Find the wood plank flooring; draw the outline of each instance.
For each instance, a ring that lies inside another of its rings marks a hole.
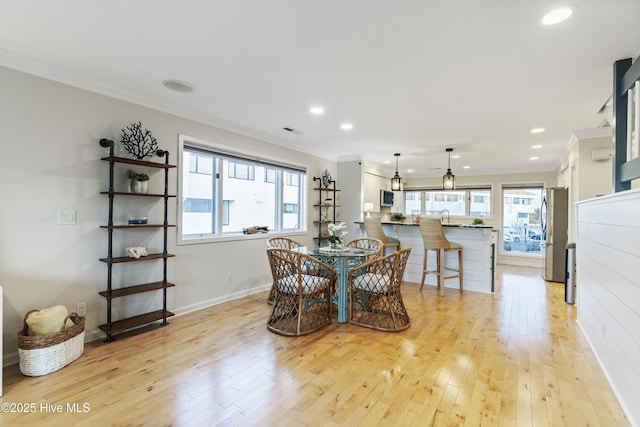
[[[544,282],[538,269],[498,266],[496,292],[492,295],[427,287],[420,293],[418,284],[404,283],[402,294],[413,322],[410,328],[400,333],[385,333],[347,324],[334,324],[306,337],[286,338],[269,332],[264,325],[270,310],[266,292],[171,319],[170,326],[108,344],[101,342],[88,343],[81,358],[59,371],[46,376],[31,378],[22,376],[17,365],[5,368],[3,404],[35,403],[35,413],[7,413],[5,404],[0,417],[2,426],[249,426],[629,426],[628,422],[575,320],[577,308],[564,303],[562,284]],[[47,404],[62,405],[62,413],[47,412]],[[75,403],[81,412],[69,412],[67,406]]]

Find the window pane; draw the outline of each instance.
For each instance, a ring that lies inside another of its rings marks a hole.
[[[488,189],[486,190],[470,190],[470,216],[478,217],[481,216],[491,216],[491,193]]]
[[[211,156],[201,155],[197,155],[197,173],[204,174],[212,175],[213,171],[213,160]]]
[[[255,180],[255,166],[250,164],[243,163],[234,161],[228,161],[228,171],[226,175],[230,178],[242,179],[247,180]]]
[[[292,186],[296,187],[299,186],[299,174],[297,173],[288,172],[284,172],[285,178],[285,182],[287,186]]]
[[[503,251],[511,253],[529,253],[540,254],[541,229],[540,212],[542,200],[542,188],[511,188],[507,189],[503,189]]]
[[[465,191],[429,191],[424,193],[429,196],[424,203],[424,215],[440,215],[448,210],[449,214],[463,216],[465,215]]]
[[[179,206],[181,215],[180,232],[183,240],[214,237],[226,234],[243,234],[243,229],[256,226],[264,226],[273,231],[304,229],[307,210],[303,202],[306,198],[306,173],[302,171],[295,171],[295,167],[289,165],[281,167],[272,161],[262,163],[261,159],[243,159],[239,156],[233,157],[213,151],[207,153],[207,148],[195,143],[190,147],[186,142],[180,145],[182,166],[182,185]]]
[[[183,203],[183,212],[204,213],[208,213],[212,212],[212,200],[210,199],[184,198]]]
[[[229,215],[230,201],[228,200],[223,200],[222,203],[222,225],[224,226],[229,225]]]
[[[264,167],[245,164],[233,161],[223,160],[223,175],[234,179],[229,179],[223,182],[222,199],[228,201],[228,222],[222,226],[222,233],[242,232],[242,229],[254,226],[268,226],[270,230],[275,230],[276,194],[276,184],[263,181],[250,179],[252,172],[257,170],[258,176],[264,176]]]
[[[191,235],[212,234],[214,231],[214,193],[213,168],[214,160],[213,156],[183,150],[183,163],[190,166],[183,168],[182,209],[182,222],[181,226],[183,235]],[[203,170],[209,171],[209,174],[199,173],[199,169],[202,165]]]
[[[405,215],[420,215],[421,207],[421,192],[415,191],[404,191],[405,203]]]
[[[405,199],[405,209],[404,213],[408,215],[431,215],[440,216],[449,212],[449,215],[464,216],[491,216],[491,188],[485,189],[462,190],[454,191],[434,190],[421,192],[419,191],[407,191],[404,193]]]
[[[277,171],[275,169],[269,168],[265,168],[265,182],[274,183],[276,182]]]
[[[283,204],[282,229],[289,230],[299,229],[301,225],[299,207],[301,202],[300,183],[302,178],[301,174],[292,172],[284,171],[285,183],[283,186]]]

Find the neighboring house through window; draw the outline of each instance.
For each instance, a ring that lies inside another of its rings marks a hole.
[[[181,197],[179,205],[180,242],[195,241],[242,233],[243,228],[255,226],[266,226],[273,231],[296,231],[306,229],[303,201],[307,199],[305,192],[306,186],[306,168],[220,149],[207,142],[180,135],[181,173]]]

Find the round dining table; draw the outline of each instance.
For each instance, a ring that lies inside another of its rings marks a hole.
[[[338,323],[344,323],[348,322],[348,272],[352,269],[364,264],[370,256],[377,252],[373,250],[359,249],[347,247],[334,249],[327,247],[311,247],[303,246],[293,250],[304,253],[317,259],[331,266],[336,270],[338,277],[338,292],[334,299],[338,309]]]

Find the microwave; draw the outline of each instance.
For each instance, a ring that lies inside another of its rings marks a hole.
[[[394,193],[391,191],[385,190],[381,190],[380,201],[380,206],[383,207],[392,207],[394,204]]]

